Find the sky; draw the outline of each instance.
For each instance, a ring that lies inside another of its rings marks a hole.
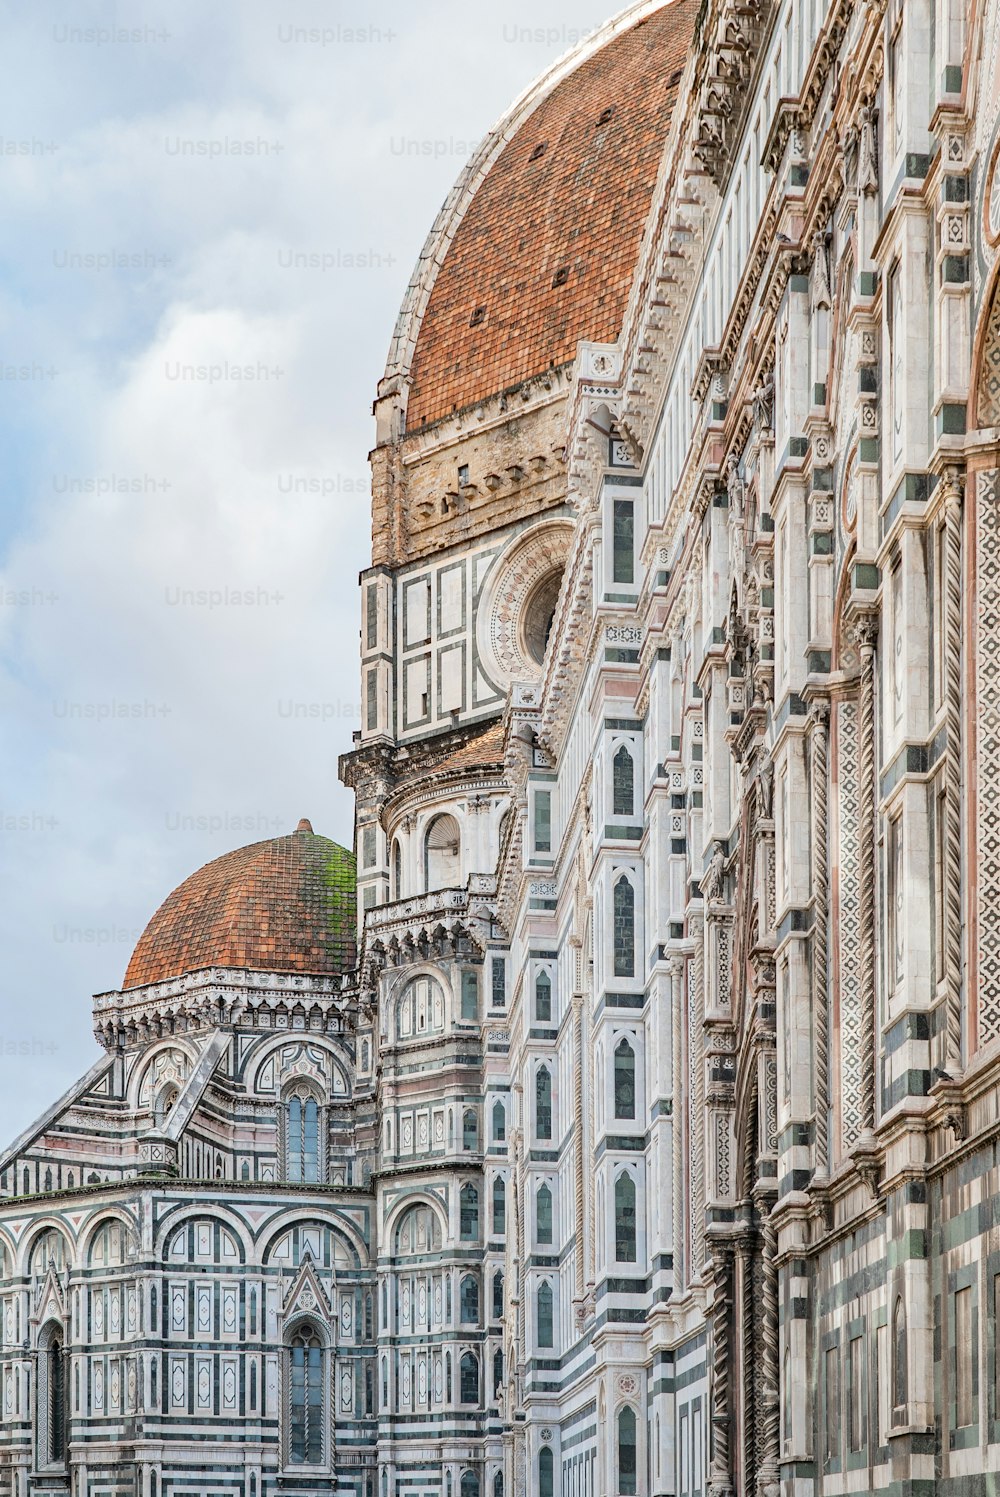
[[[306,815],[317,830],[351,846],[352,801],[335,774],[359,717],[357,574],[368,561],[371,404],[408,278],[439,205],[477,142],[525,85],[617,8],[595,0],[506,0],[500,7],[461,0],[368,0],[364,6],[288,0],[174,0],[161,4],[0,0],[0,924],[0,1148],[10,1142],[96,1060],[90,996],[120,986],[132,948],[159,902],[195,868],[236,846],[288,832]]]

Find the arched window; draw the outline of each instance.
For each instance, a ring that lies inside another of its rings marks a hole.
[[[393,841],[392,861],[393,881],[393,898],[397,900],[402,897],[401,862],[401,846],[398,838]]]
[[[615,977],[633,977],[635,973],[635,894],[632,884],[623,873],[614,885],[613,898],[613,929],[614,973]]]
[[[502,1143],[506,1141],[506,1110],[503,1103],[499,1100],[494,1103],[492,1111],[492,1134],[494,1142]]]
[[[289,1352],[290,1380],[289,1413],[289,1449],[291,1464],[321,1465],[323,1459],[324,1392],[323,1387],[323,1347],[316,1330],[308,1323],[298,1328],[292,1336]]]
[[[494,1273],[492,1294],[493,1302],[492,1314],[495,1321],[501,1320],[504,1312],[504,1280],[502,1270]]]
[[[41,1360],[41,1377],[38,1393],[44,1419],[44,1430],[40,1430],[40,1458],[44,1464],[62,1466],[66,1464],[66,1406],[67,1392],[63,1334],[60,1328],[54,1327],[40,1339]]]
[[[460,1485],[460,1497],[479,1497],[480,1491],[480,1484],[478,1475],[475,1472],[467,1471],[462,1474]]]
[[[499,1349],[494,1353],[493,1366],[493,1395],[495,1399],[502,1387],[503,1381],[503,1351]]]
[[[538,1491],[539,1497],[554,1497],[554,1456],[551,1447],[546,1445],[540,1448],[538,1462]]]
[[[157,1128],[162,1128],[166,1123],[179,1095],[179,1087],[173,1083],[169,1083],[161,1089],[154,1106],[154,1116]]]
[[[536,1072],[535,1094],[536,1106],[536,1137],[540,1140],[552,1140],[552,1090],[551,1073],[547,1066],[540,1066]]]
[[[467,1275],[462,1278],[460,1288],[460,1319],[463,1324],[479,1325],[479,1288],[477,1279],[472,1275]]]
[[[468,1151],[475,1151],[478,1147],[478,1124],[475,1110],[468,1109],[463,1114],[463,1150]]]
[[[460,830],[457,822],[452,815],[439,815],[431,822],[426,834],[424,844],[424,859],[425,887],[427,891],[456,887],[460,884],[461,854]]]
[[[478,1192],[475,1186],[471,1184],[466,1184],[460,1190],[460,1237],[462,1241],[478,1241],[479,1235],[479,1201]]]
[[[637,1253],[636,1244],[636,1188],[632,1177],[626,1172],[621,1172],[615,1183],[615,1229],[616,1239],[615,1256],[617,1262],[636,1262]]]
[[[47,1230],[38,1237],[31,1250],[30,1259],[30,1273],[38,1275],[46,1273],[50,1265],[60,1272],[66,1267],[66,1240],[60,1231],[52,1228]]]
[[[552,989],[551,980],[546,971],[538,972],[535,983],[535,1016],[537,1021],[541,1023],[550,1023],[552,1018]]]
[[[634,1119],[636,1115],[635,1074],[635,1053],[628,1040],[623,1038],[615,1049],[614,1056],[614,1115],[616,1119]]]
[[[493,1497],[504,1497],[504,1483],[502,1470],[498,1469],[494,1476],[493,1489]]]
[[[617,1468],[618,1478],[617,1491],[624,1497],[633,1497],[637,1492],[637,1462],[636,1417],[634,1411],[627,1406],[622,1408],[618,1416],[617,1427]]]
[[[109,1267],[121,1265],[125,1260],[127,1245],[125,1231],[121,1222],[117,1220],[107,1220],[95,1230],[90,1240],[89,1253],[89,1262],[91,1267]]]
[[[320,1109],[316,1097],[304,1087],[297,1087],[286,1099],[286,1179],[291,1182],[316,1183],[320,1181]]]
[[[551,1284],[547,1281],[543,1281],[538,1288],[536,1298],[537,1340],[539,1348],[550,1348],[554,1347],[553,1306],[553,1292]]]
[[[497,1176],[494,1181],[493,1188],[493,1230],[495,1235],[500,1236],[505,1235],[506,1221],[506,1190],[504,1178]]]
[[[460,1361],[460,1403],[465,1404],[479,1404],[479,1368],[477,1356],[470,1352],[464,1352]]]
[[[413,978],[404,988],[396,1008],[396,1038],[402,1041],[421,1037],[426,1034],[441,1031],[444,1026],[444,998],[443,991],[437,982],[426,976]]]
[[[629,817],[633,816],[634,800],[634,766],[632,757],[628,749],[623,744],[615,754],[613,760],[613,815]]]
[[[553,1240],[553,1212],[552,1207],[553,1201],[551,1191],[547,1184],[542,1184],[536,1194],[536,1240],[539,1245],[551,1245]]]
[[[893,1316],[892,1353],[893,1357],[892,1376],[892,1393],[894,1410],[905,1409],[908,1398],[907,1355],[907,1337],[904,1304],[901,1296],[896,1299]]]

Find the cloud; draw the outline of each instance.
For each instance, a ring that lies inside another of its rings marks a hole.
[[[227,0],[208,8],[189,0],[144,7],[136,41],[97,39],[123,22],[119,6],[84,0],[72,12],[51,4],[4,8],[1,139],[19,150],[0,156],[0,375],[0,432],[6,459],[0,522],[0,711],[9,730],[0,743],[0,930],[5,960],[0,1005],[0,1137],[12,1138],[93,1059],[89,995],[119,984],[136,936],[160,900],[199,864],[237,845],[292,829],[300,816],[350,844],[352,806],[335,773],[359,713],[357,573],[369,556],[366,454],[373,438],[370,408],[400,300],[422,240],[470,147],[534,75],[598,18],[557,0],[490,11],[442,0],[416,11],[400,2],[337,14],[338,37],[329,40],[330,6]],[[400,142],[445,141],[437,153],[408,154]]]

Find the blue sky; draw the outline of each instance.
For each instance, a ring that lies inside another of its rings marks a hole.
[[[370,410],[400,300],[426,231],[467,154],[516,94],[606,15],[563,0],[508,0],[501,8],[443,0],[351,6],[270,0],[7,4],[0,5],[0,715],[0,1140],[11,1140],[94,1060],[90,995],[119,985],[135,939],[160,900],[198,865],[238,845],[291,830],[301,816],[350,846],[351,801],[336,779],[336,761],[358,719],[356,575],[368,558]]]

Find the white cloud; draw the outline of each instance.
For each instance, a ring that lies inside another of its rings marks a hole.
[[[64,27],[106,27],[119,8],[85,0],[73,8],[4,6],[1,136],[30,143],[28,154],[0,158],[0,363],[27,365],[31,378],[0,381],[0,432],[6,457],[0,536],[0,712],[10,729],[0,744],[0,928],[5,968],[0,1000],[0,1140],[12,1137],[91,1063],[90,995],[120,982],[135,936],[160,900],[196,866],[234,846],[292,828],[300,815],[349,844],[351,801],[336,780],[336,755],[348,747],[358,708],[356,572],[368,559],[367,451],[373,439],[370,407],[400,299],[422,239],[463,159],[459,147],[478,138],[527,82],[598,18],[562,0],[477,9],[447,0],[417,10],[400,2],[338,15],[336,25],[378,30],[369,44],[281,42],[278,26],[329,27],[332,8],[318,0],[286,10],[269,0],[176,1],[143,7],[142,25],[170,38],[116,46],[58,39]],[[400,140],[417,138],[456,142],[453,152],[415,159],[398,153]],[[322,271],[283,265],[290,252],[334,255],[338,267]],[[137,254],[137,269],[97,268],[72,255]],[[173,378],[177,370],[229,363],[230,378]],[[175,153],[187,141],[222,142],[216,158]],[[516,26],[551,30],[540,42],[510,42]],[[327,717],[290,717],[289,703],[314,703]],[[231,154],[236,140],[268,146],[252,156]],[[231,368],[283,372],[237,381]],[[112,481],[137,480],[141,492],[111,492]],[[346,257],[362,254],[374,263],[350,269]],[[287,492],[310,482],[322,492]]]

